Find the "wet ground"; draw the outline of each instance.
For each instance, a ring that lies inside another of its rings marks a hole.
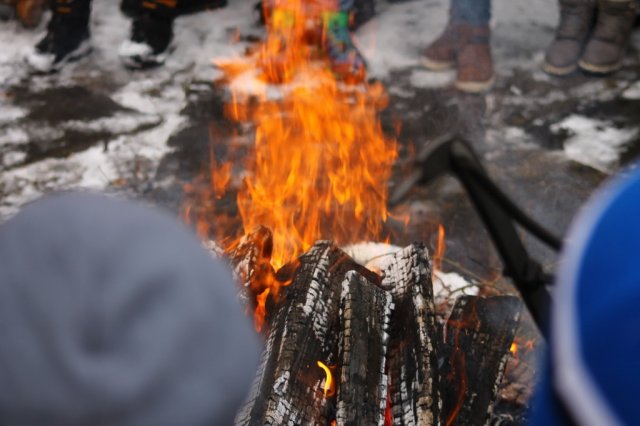
[[[52,191],[77,188],[91,188],[132,195],[168,209],[177,216],[184,199],[183,187],[209,168],[210,137],[214,137],[218,156],[232,133],[239,130],[250,144],[251,128],[239,129],[223,118],[222,111],[229,92],[212,82],[221,75],[209,63],[210,57],[238,54],[263,31],[256,24],[251,1],[236,2],[224,9],[179,19],[176,26],[176,51],[164,69],[140,72],[125,71],[118,62],[113,47],[125,38],[128,24],[112,2],[96,0],[93,26],[95,53],[57,75],[30,77],[20,61],[21,50],[37,41],[37,35],[10,23],[0,23],[0,139],[0,222],[14,214],[22,204]],[[356,37],[370,64],[372,77],[383,81],[390,95],[390,107],[382,114],[383,127],[392,133],[397,121],[402,123],[398,138],[401,148],[398,172],[390,184],[393,188],[416,148],[452,128],[472,142],[494,180],[526,211],[559,236],[564,234],[581,205],[605,179],[632,161],[640,150],[640,31],[635,32],[623,69],[610,77],[598,78],[578,73],[563,79],[548,77],[539,68],[543,51],[552,36],[557,13],[547,0],[496,0],[493,42],[497,79],[494,89],[485,95],[463,95],[450,87],[454,73],[431,73],[420,67],[420,50],[444,28],[447,6],[444,0],[419,0],[398,4],[377,3],[379,16],[359,30]],[[452,178],[443,178],[424,188],[417,188],[395,213],[410,213],[412,220],[408,229],[396,227],[395,243],[401,245],[417,239],[433,246],[437,224],[445,224],[447,249],[444,268],[478,280],[494,280],[503,270],[486,232],[460,185]],[[552,271],[558,256],[522,233],[533,255]]]

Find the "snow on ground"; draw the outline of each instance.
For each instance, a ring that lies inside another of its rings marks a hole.
[[[630,100],[640,100],[640,81],[631,85],[622,93],[622,97],[625,99]]]
[[[629,143],[637,137],[639,132],[639,128],[617,128],[611,123],[592,119],[578,115],[572,115],[552,126],[551,130],[555,132],[568,132],[570,136],[565,142],[564,151],[569,158],[592,167],[605,173],[612,173],[619,165],[619,160],[629,147]]]
[[[193,88],[206,86],[222,74],[211,65],[211,58],[238,58],[245,50],[247,36],[260,37],[263,31],[257,26],[253,8],[255,0],[232,0],[226,8],[179,18],[176,22],[174,48],[163,68],[134,73],[123,68],[117,56],[118,46],[128,38],[129,21],[118,11],[118,0],[95,0],[91,26],[94,51],[91,56],[64,68],[59,74],[48,76],[29,76],[21,57],[39,39],[46,23],[42,23],[38,31],[25,30],[14,22],[0,22],[0,198],[0,221],[4,220],[26,202],[50,190],[86,187],[104,189],[125,175],[143,158],[151,171],[170,151],[166,141],[188,125],[190,119],[184,111]],[[494,56],[499,85],[515,73],[524,72],[534,84],[552,89],[531,95],[515,84],[502,93],[489,93],[486,97],[488,114],[508,108],[553,110],[554,106],[575,99],[610,101],[621,96],[629,100],[640,99],[638,83],[613,88],[610,80],[593,79],[558,91],[559,83],[539,70],[544,49],[551,39],[558,14],[556,4],[547,0],[494,0],[493,39]],[[377,0],[377,17],[358,30],[355,38],[368,63],[371,76],[383,79],[392,95],[405,99],[412,99],[418,91],[449,86],[455,74],[430,72],[421,67],[421,51],[445,28],[448,11],[448,0],[417,0],[394,4]],[[570,116],[553,127],[572,133],[563,152],[567,158],[609,173],[616,165],[629,140],[636,138],[635,128],[617,128],[605,121],[584,116]],[[52,89],[84,87],[117,105],[109,113],[81,120],[63,119],[56,121],[34,117],[33,98]],[[32,155],[33,148],[50,141],[63,140],[71,133],[96,142],[75,150],[41,158]],[[499,116],[490,125],[489,133],[514,140],[510,149],[531,149],[530,136],[518,126],[506,127]],[[28,95],[16,96],[16,88],[26,91]],[[633,44],[638,48],[640,37],[634,35]]]
[[[175,25],[174,50],[163,68],[142,72],[130,72],[123,68],[117,55],[117,48],[128,36],[129,21],[119,13],[117,1],[95,0],[91,23],[93,52],[91,56],[64,68],[59,74],[47,76],[30,76],[22,60],[24,53],[36,43],[44,30],[44,22],[37,31],[26,31],[14,22],[0,23],[0,160],[0,187],[7,196],[0,200],[0,221],[15,212],[19,206],[49,191],[76,188],[103,189],[122,176],[122,167],[141,158],[156,165],[169,151],[167,140],[185,125],[187,119],[181,114],[187,103],[187,90],[191,84],[213,81],[219,74],[209,60],[215,55],[238,56],[247,45],[229,42],[236,27],[248,32],[255,29],[252,1],[233,2],[227,8],[179,18]],[[23,85],[33,92],[42,92],[53,88],[85,85],[105,94],[126,110],[89,121],[68,120],[51,126],[41,123],[34,126],[27,109],[15,106],[6,94],[11,87]],[[92,136],[108,133],[113,135],[101,144],[63,158],[49,158],[23,165],[26,147],[35,136],[54,139],[64,136],[64,131],[76,131]]]

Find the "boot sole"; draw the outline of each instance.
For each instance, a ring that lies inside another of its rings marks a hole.
[[[27,65],[31,68],[31,72],[38,74],[48,74],[58,72],[67,64],[77,61],[90,54],[93,50],[92,45],[89,39],[82,42],[76,49],[59,62],[44,67],[43,64],[39,63],[37,58],[27,57],[25,58]]]
[[[120,46],[118,56],[125,67],[130,70],[143,70],[155,68],[164,65],[169,55],[173,52],[174,48],[173,43],[170,43],[166,50],[159,54],[155,54],[143,51],[136,54],[127,52],[126,49],[131,49],[133,44],[137,44],[142,46],[142,43],[133,43],[129,41],[124,43],[132,43],[128,45],[124,44]]]
[[[490,89],[493,85],[495,81],[495,75],[488,80],[481,82],[466,82],[456,81],[454,85],[459,90],[466,93],[481,93],[485,92]]]
[[[622,61],[617,62],[616,64],[608,65],[597,65],[593,64],[580,60],[577,65],[583,70],[589,73],[596,74],[608,74],[616,71],[620,69],[622,65]]]
[[[547,62],[544,62],[542,67],[543,71],[550,75],[557,76],[565,76],[569,75],[573,73],[578,69],[578,65],[576,64],[564,67],[559,67],[552,65]]]
[[[445,71],[454,69],[456,63],[452,61],[439,61],[423,57],[422,60],[424,67],[432,71]]]

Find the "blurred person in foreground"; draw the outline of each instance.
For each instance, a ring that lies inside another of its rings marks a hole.
[[[126,67],[133,69],[143,69],[159,66],[165,62],[173,37],[173,22],[181,14],[203,9],[226,6],[226,0],[122,0],[121,9],[132,18],[130,38],[121,44],[118,53]],[[58,71],[68,62],[80,59],[91,52],[90,33],[90,24],[91,0],[51,0],[51,18],[48,24],[46,34],[24,58],[34,72],[48,73]],[[112,31],[120,31],[116,27]]]
[[[546,51],[543,70],[551,75],[562,76],[571,74],[579,68],[588,73],[597,74],[608,74],[620,69],[631,36],[631,32],[638,13],[638,0],[559,0],[560,18],[554,39]]]
[[[441,71],[453,69],[457,70],[455,85],[460,91],[471,93],[482,93],[491,88],[495,80],[490,41],[491,35],[490,23],[491,17],[491,0],[451,0],[449,16],[449,20],[443,33],[424,50],[423,61],[426,68],[435,71]]]
[[[46,198],[29,205],[0,227],[0,423],[6,425],[231,425],[236,412],[246,395],[257,366],[260,346],[248,320],[241,312],[230,273],[222,263],[210,257],[190,232],[170,216],[136,204],[95,195],[68,194]]]
[[[637,398],[640,393],[640,360],[638,356],[640,349],[640,217],[640,169],[636,169],[626,176],[605,187],[584,209],[569,233],[555,288],[551,322],[551,335],[546,370],[534,401],[531,425],[536,426],[592,426],[639,425],[640,421]]]

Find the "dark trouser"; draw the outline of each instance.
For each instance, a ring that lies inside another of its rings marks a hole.
[[[129,15],[136,15],[142,12],[147,12],[165,19],[172,19],[176,17],[177,4],[180,0],[123,0],[121,7]],[[91,7],[91,0],[50,0],[51,8],[54,14],[62,14],[71,18],[75,18],[88,21]],[[181,0],[187,3],[194,0]]]
[[[491,18],[491,0],[451,0],[451,14],[454,22],[462,22],[474,25],[488,25]]]

